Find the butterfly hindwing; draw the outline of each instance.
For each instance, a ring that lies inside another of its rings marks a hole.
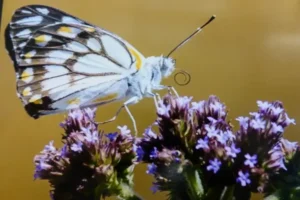
[[[41,115],[55,113],[74,108],[91,105],[95,99],[100,98],[104,102],[120,99],[124,97],[127,87],[126,78],[139,69],[144,58],[137,50],[124,40],[117,36],[105,30],[90,24],[59,10],[47,6],[35,5],[21,7],[15,12],[10,23],[7,27],[6,32],[6,47],[14,63],[15,69],[17,76],[17,92],[27,111],[31,116],[37,118]]]

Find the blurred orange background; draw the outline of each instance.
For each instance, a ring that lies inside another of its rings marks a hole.
[[[173,0],[158,0],[144,1],[138,0],[118,1],[114,0],[106,1],[92,0],[78,1],[62,0],[58,1],[34,0],[8,0],[4,3],[0,42],[1,65],[0,70],[0,88],[1,94],[0,113],[1,119],[0,124],[1,130],[0,149],[0,199],[21,200],[47,200],[49,187],[47,181],[33,181],[33,156],[43,149],[44,145],[54,138],[56,146],[60,146],[60,135],[63,131],[58,125],[64,119],[64,114],[48,116],[35,120],[28,116],[16,95],[15,87],[15,75],[13,67],[4,47],[4,30],[14,11],[21,6],[31,4],[42,4],[55,7],[93,24],[107,29],[119,35],[133,45],[146,56],[166,54],[176,45],[203,23],[212,15],[216,14],[217,18],[198,35],[173,55],[177,62],[177,67],[187,71],[193,76],[190,84],[186,86],[177,86],[171,76],[163,83],[174,85],[181,95],[193,96],[195,101],[206,99],[213,93],[222,99],[230,110],[229,118],[233,120],[240,115],[246,115],[251,111],[257,111],[256,100],[281,100],[291,117],[300,120],[299,96],[300,84],[300,2],[296,0],[283,1],[277,0],[254,0],[250,1],[230,0],[191,0],[187,1]],[[129,107],[136,119],[140,134],[155,118],[153,99],[145,99],[138,104]],[[152,178],[145,173],[146,166],[138,166],[135,171],[136,191],[146,199],[165,199],[164,194],[153,195],[150,189]],[[121,112],[116,121],[101,127],[107,132],[115,131],[117,126],[126,124],[132,129],[132,124],[126,112]],[[102,121],[112,117],[122,103],[117,103],[98,108],[97,120]],[[300,140],[300,126],[296,125],[287,129],[285,137],[291,140]],[[260,199],[258,194],[252,199]]]

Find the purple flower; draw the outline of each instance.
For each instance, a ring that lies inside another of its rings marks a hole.
[[[219,130],[215,128],[217,127],[213,126],[206,125],[205,128],[205,129],[207,132],[207,136],[210,138],[214,137],[218,137],[218,132]]]
[[[146,173],[149,174],[153,174],[154,175],[155,174],[157,169],[157,165],[156,165],[153,163],[152,163],[147,166],[147,170]]]
[[[268,102],[266,101],[262,102],[264,101],[257,101],[257,104],[260,109],[260,111],[265,111],[272,105]]]
[[[36,167],[36,168],[38,171],[51,169],[53,167],[47,163],[47,161],[46,163],[44,159],[41,159],[37,166]]]
[[[141,154],[144,162],[148,164],[147,173],[154,175],[159,190],[170,192],[170,186],[178,189],[177,180],[185,179],[184,174],[185,166],[197,166],[197,168],[209,172],[208,174],[200,175],[201,180],[209,185],[213,185],[220,184],[229,185],[236,181],[236,185],[249,186],[245,191],[253,192],[264,191],[268,185],[271,177],[277,173],[281,173],[281,169],[285,167],[286,162],[285,151],[292,152],[296,145],[292,144],[281,144],[280,150],[275,150],[274,146],[281,140],[283,131],[288,124],[294,123],[294,121],[288,118],[280,102],[257,101],[258,108],[258,112],[251,112],[249,117],[240,117],[236,118],[240,125],[237,131],[233,131],[233,126],[230,121],[227,121],[227,113],[226,106],[215,96],[210,96],[207,101],[192,102],[190,107],[191,98],[185,97],[175,97],[167,94],[159,104],[156,121],[158,130],[157,132],[148,128],[139,142],[140,150],[136,150],[137,154]],[[180,152],[181,154],[177,156],[174,152]]]
[[[221,163],[216,157],[214,160],[210,160],[209,163],[211,164],[207,166],[207,170],[210,171],[214,171],[212,172],[217,173],[219,171],[221,164]]]
[[[245,129],[249,128],[248,127],[249,119],[248,117],[239,117],[235,120],[239,121],[241,127]]]
[[[272,149],[268,152],[270,156],[268,161],[266,162],[268,167],[271,168],[278,169],[282,169],[287,170],[284,163],[284,154],[281,149],[280,144],[278,144]]]
[[[138,146],[134,145],[134,151],[136,152],[137,156],[137,160],[138,162],[142,161],[143,158],[145,153],[142,147],[140,146]]]
[[[260,118],[260,113],[256,112],[250,112],[249,114],[255,118],[253,119],[256,119]]]
[[[79,152],[78,153],[82,152],[82,143],[80,142],[78,143],[73,143],[71,146],[71,150],[75,152]]]
[[[216,135],[216,138],[218,142],[221,142],[219,143],[225,145],[229,138],[228,138],[226,134],[225,135],[223,131],[220,131],[220,134]]]
[[[134,149],[136,145],[133,137],[127,134],[128,130],[122,129],[120,134],[113,133],[107,135],[103,132],[98,130],[96,122],[91,121],[94,115],[94,110],[85,109],[83,110],[70,111],[68,116],[62,124],[66,134],[62,138],[64,145],[61,149],[54,148],[52,140],[34,159],[35,169],[34,178],[48,180],[51,186],[51,193],[54,199],[65,199],[71,196],[72,199],[100,199],[100,196],[107,197],[113,195],[117,195],[122,199],[128,199],[124,195],[123,189],[119,187],[119,183],[125,184],[126,189],[132,188],[133,180],[133,171],[136,164],[137,153]],[[98,187],[103,189],[98,196],[94,196]]]
[[[151,127],[150,127],[146,129],[143,135],[144,135],[145,139],[147,138],[147,140],[152,139],[150,138],[156,139],[157,137],[157,135],[152,131]]]
[[[208,120],[213,124],[217,123],[219,121],[217,120],[212,117],[207,117]]]
[[[67,148],[68,148],[66,144],[61,148],[61,152],[60,155],[61,157],[65,157],[67,154]]]
[[[156,193],[158,190],[158,185],[157,184],[153,184],[151,188],[152,193]]]
[[[197,110],[200,114],[204,113],[204,109],[205,101],[200,101],[198,102],[193,102],[191,103],[192,107],[191,109],[193,110]]]
[[[83,111],[85,111],[85,113],[90,120],[93,120],[95,117],[95,113],[97,108],[94,108],[90,109],[92,108],[87,108]]]
[[[241,152],[241,149],[240,148],[236,148],[236,145],[233,143],[231,146],[231,147],[226,146],[225,148],[227,156],[231,156],[229,157],[235,158],[237,154]]]
[[[277,134],[278,133],[282,133],[284,130],[282,126],[281,125],[277,125],[277,124],[273,122],[271,123],[272,125],[272,130],[271,128],[272,133]]]
[[[168,117],[169,116],[169,112],[171,108],[171,105],[165,105],[161,100],[160,102],[159,100],[158,105],[157,113],[160,115]]]
[[[208,141],[208,137],[205,137],[203,141],[203,139],[199,139],[197,142],[196,149],[209,149]]]
[[[226,115],[225,110],[224,112],[224,107],[225,107],[222,103],[215,101],[217,102],[215,102],[211,104],[210,103],[210,107],[214,112],[219,113],[220,113],[220,115],[221,117]]]
[[[97,130],[91,132],[91,130],[86,128],[82,127],[82,131],[85,133],[85,137],[83,138],[87,139],[85,140],[91,143],[94,143],[98,141],[98,131],[95,131]]]
[[[265,121],[264,121],[259,118],[255,118],[257,119],[253,119],[250,121],[250,125],[253,129],[257,130],[266,128],[265,127]]]
[[[233,131],[228,130],[223,132],[222,131],[222,135],[225,141],[230,141],[228,140],[232,141],[237,137],[231,132]]]
[[[283,112],[283,108],[277,107],[272,106],[271,109],[273,113],[273,115],[277,116]]]
[[[183,108],[187,107],[191,101],[193,97],[189,97],[185,96],[183,97],[179,97],[176,101],[178,108],[182,109]]]
[[[246,154],[245,156],[246,160],[245,159],[244,165],[249,166],[251,168],[253,168],[256,163],[257,165],[257,155],[255,155],[251,156],[250,154]]]
[[[115,140],[118,135],[118,133],[116,132],[114,133],[110,133],[106,134],[106,136],[111,142],[115,141]]]
[[[34,179],[37,179],[42,177],[42,175],[41,175],[43,171],[46,171],[51,169],[52,167],[52,166],[48,164],[45,160],[45,158],[41,157],[37,159],[40,159],[38,160],[37,161],[35,167]]]
[[[286,126],[290,125],[291,124],[295,125],[296,124],[294,119],[289,118],[287,114],[285,112],[285,120]]]
[[[130,131],[126,125],[122,126],[123,127],[119,126],[117,127],[120,131],[121,135],[129,135],[131,131]]]
[[[77,109],[75,110],[73,110],[69,112],[69,116],[74,120],[82,120],[83,118],[83,112],[81,110]]]
[[[157,158],[158,152],[157,148],[155,146],[151,152],[149,157],[151,158],[149,159],[153,159]]]
[[[280,141],[280,144],[279,144],[281,148],[281,150],[284,154],[286,159],[291,159],[293,155],[296,151],[299,145],[298,146],[298,142],[291,142],[287,140],[282,138]]]
[[[248,172],[244,173],[241,171],[239,171],[238,174],[238,178],[235,180],[242,185],[241,186],[245,187],[246,185],[251,183],[250,179],[249,178],[249,174]]]
[[[54,140],[50,141],[48,145],[45,145],[43,152],[42,150],[43,153],[50,152],[55,152],[56,150],[56,149],[53,145],[54,141],[52,141]]]

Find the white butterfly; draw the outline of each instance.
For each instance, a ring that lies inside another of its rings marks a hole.
[[[114,117],[106,122],[115,120],[122,108],[126,109],[133,122],[135,132],[137,132],[135,121],[127,106],[136,103],[145,97],[156,97],[152,90],[161,90],[169,87],[160,84],[162,78],[167,77],[174,71],[175,61],[169,55],[214,19],[214,16],[204,25],[196,30],[192,35],[179,45],[166,57],[150,57],[146,58],[136,49],[122,38],[104,29],[90,24],[80,19],[51,7],[40,5],[29,5],[17,9],[13,15],[10,23],[6,29],[6,47],[14,63],[17,79],[17,93],[29,115],[36,119],[43,115],[58,113],[72,109],[98,106],[120,100],[126,101]]]

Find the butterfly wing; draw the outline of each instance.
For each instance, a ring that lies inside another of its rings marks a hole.
[[[136,49],[123,39],[112,33],[54,8],[40,5],[32,5],[22,7],[15,11],[10,23],[6,29],[6,48],[14,64],[17,78],[17,93],[29,115],[35,118],[44,115],[61,112],[70,109],[88,106],[94,104],[96,99],[98,104],[109,102],[123,98],[127,89],[127,78],[140,69],[144,58]]]

